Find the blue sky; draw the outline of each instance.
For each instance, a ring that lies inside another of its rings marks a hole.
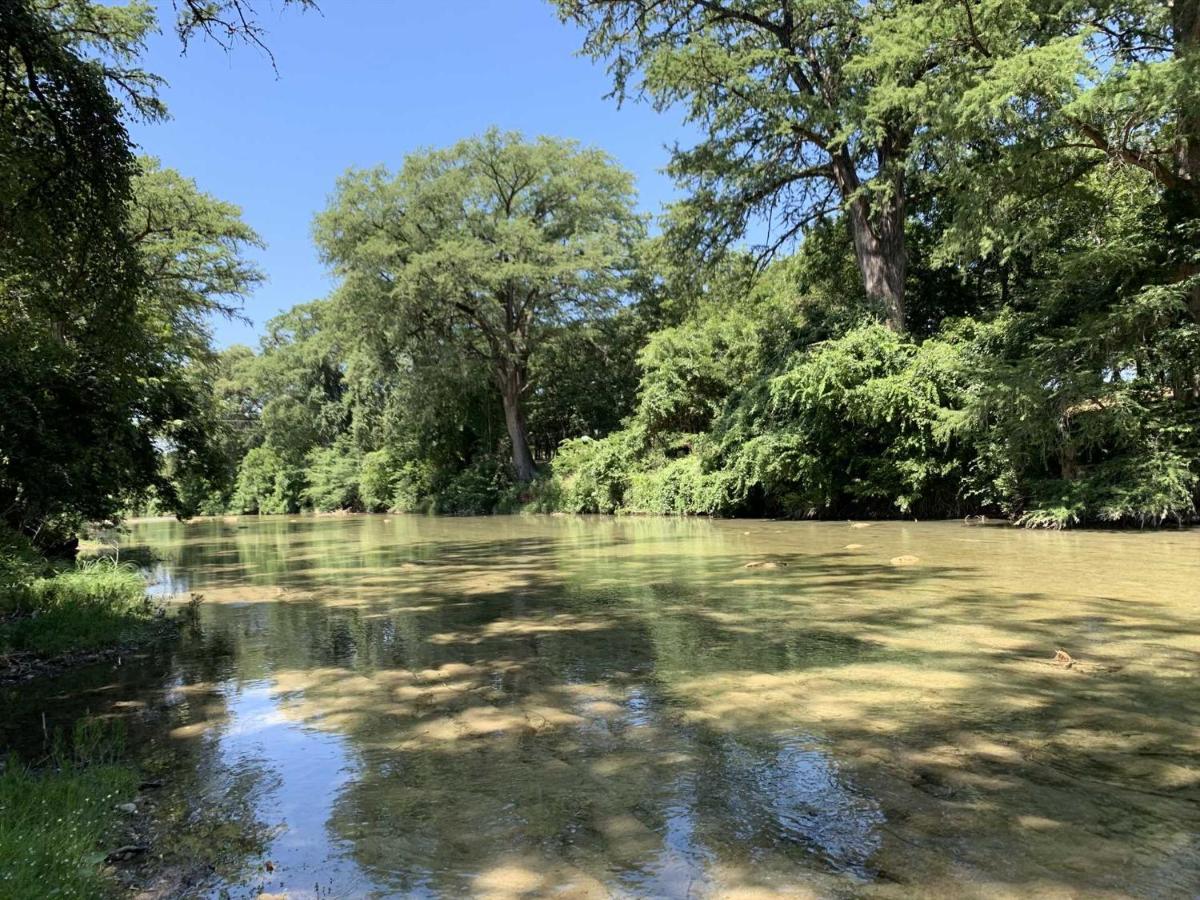
[[[448,144],[492,126],[571,138],[603,148],[637,176],[642,208],[655,213],[675,192],[663,173],[671,143],[687,138],[679,114],[658,114],[645,104],[604,99],[610,85],[604,67],[576,54],[583,36],[560,21],[546,0],[466,0],[430,3],[413,0],[321,0],[321,12],[272,11],[267,0],[259,4],[279,71],[277,77],[267,57],[252,47],[237,47],[230,53],[196,40],[183,57],[171,28],[170,2],[163,0],[164,33],[152,40],[145,66],[168,80],[164,94],[172,120],[131,129],[141,149],[196,180],[202,189],[241,206],[246,220],[269,244],[257,259],[270,280],[246,300],[244,312],[253,323],[217,322],[218,344],[256,343],[264,321],[287,307],[325,295],[331,283],[310,238],[312,216],[325,205],[337,177],[350,166],[397,165],[414,149]]]

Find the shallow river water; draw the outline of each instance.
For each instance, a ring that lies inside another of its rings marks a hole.
[[[199,805],[256,822],[261,838],[245,842],[243,866],[204,887],[210,896],[369,897],[549,896],[562,897],[1196,897],[1200,891],[1200,532],[1039,533],[992,525],[500,517],[479,519],[360,516],[143,523],[121,539],[159,552],[159,593],[203,595],[199,623],[172,652],[100,667],[10,694],[9,739],[87,713],[126,717],[138,749],[187,780]]]

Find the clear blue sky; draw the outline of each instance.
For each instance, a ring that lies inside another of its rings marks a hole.
[[[270,279],[246,301],[245,312],[254,324],[221,321],[215,326],[218,344],[256,343],[264,322],[279,311],[326,294],[331,283],[309,237],[313,215],[325,205],[337,177],[349,166],[398,165],[406,154],[421,147],[445,145],[494,125],[527,133],[571,137],[605,149],[637,176],[642,209],[655,213],[675,192],[663,173],[671,143],[688,139],[678,114],[657,115],[648,105],[630,102],[621,108],[605,96],[610,86],[604,67],[577,55],[582,34],[559,22],[552,6],[543,0],[470,0],[432,3],[413,0],[321,0],[321,12],[273,11],[266,0],[259,4],[278,68],[278,78],[263,53],[245,45],[229,53],[197,39],[183,57],[174,34],[169,0],[162,0],[163,33],[152,42],[145,66],[170,82],[163,95],[172,115],[171,121],[132,128],[141,149],[196,180],[202,189],[241,206],[247,222],[269,243],[257,260]]]

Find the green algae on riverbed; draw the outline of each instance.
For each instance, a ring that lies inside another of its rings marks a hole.
[[[1200,883],[1200,582],[1200,533],[1047,533],[953,523],[846,525],[645,519],[349,517],[137,525],[133,537],[163,553],[164,592],[201,592],[202,631],[165,656],[71,678],[16,702],[15,730],[41,709],[64,721],[83,708],[125,717],[167,771],[188,772],[205,804],[263,829],[262,847],[246,847],[243,868],[212,876],[209,889],[247,897],[261,890],[309,896],[317,885],[334,896],[399,895],[736,896],[1194,896]],[[1070,668],[1053,660],[1060,648],[1077,661]]]

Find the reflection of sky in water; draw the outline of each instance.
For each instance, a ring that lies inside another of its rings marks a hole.
[[[795,843],[817,854],[838,870],[865,877],[869,874],[868,857],[881,845],[877,827],[884,817],[875,802],[854,792],[839,776],[835,764],[825,752],[801,738],[783,741],[771,757],[764,758],[731,738],[722,759],[729,770],[726,779],[735,789],[730,791],[733,821],[744,823],[745,839],[754,839],[750,829],[766,826],[764,836],[770,843],[755,847],[758,856],[776,848],[770,844]],[[773,822],[761,821],[771,815]]]
[[[148,583],[148,592],[152,598],[161,600],[166,598],[184,595],[188,592],[189,579],[186,574],[178,573],[174,567],[162,562],[156,562],[145,571]]]
[[[838,773],[833,761],[806,736],[765,736],[751,743],[728,738],[718,739],[704,762],[678,779],[665,806],[660,848],[650,861],[621,879],[640,896],[689,896],[718,889],[709,872],[724,845],[740,843],[752,861],[762,861],[772,855],[795,853],[804,858],[815,856],[833,870],[860,879],[871,879],[869,859],[882,843],[878,828],[885,819],[876,802],[855,792]]]
[[[224,691],[229,712],[229,723],[219,731],[220,761],[234,771],[251,769],[263,772],[253,799],[257,817],[271,835],[264,857],[275,869],[240,885],[221,884],[209,894],[214,897],[257,897],[260,892],[285,892],[291,898],[326,896],[354,896],[366,893],[373,881],[350,856],[348,847],[328,833],[326,826],[342,788],[353,779],[355,765],[345,737],[304,728],[282,717],[271,685],[260,681],[238,686],[228,685]]]

